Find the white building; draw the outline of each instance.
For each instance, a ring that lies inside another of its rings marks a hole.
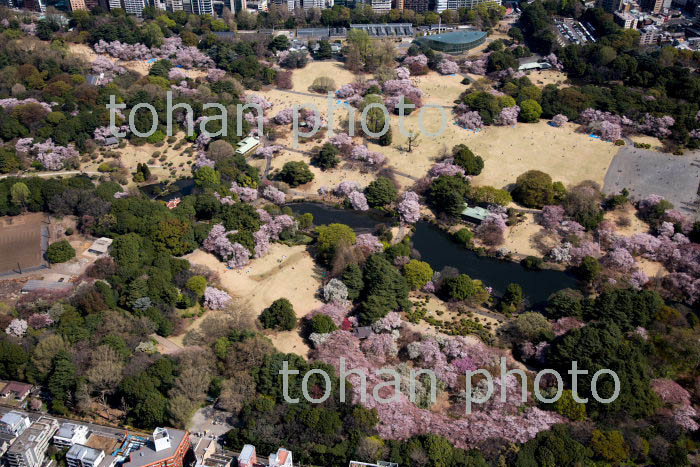
[[[124,4],[124,9],[127,14],[131,14],[140,17],[142,16],[143,10],[147,5],[145,0],[123,0]]]
[[[71,423],[63,423],[58,431],[53,438],[53,443],[60,448],[69,448],[74,445],[78,444],[80,445],[85,444],[88,434],[88,426]]]
[[[7,451],[5,455],[7,463],[10,467],[42,467],[46,456],[46,452],[50,441],[58,429],[59,425],[57,420],[49,417],[42,416],[36,421],[31,424],[14,442]]]
[[[106,457],[104,451],[80,444],[74,444],[68,451],[66,455],[66,460],[68,467],[98,467]]]
[[[212,0],[191,0],[191,5],[192,13],[199,15],[213,15],[213,5]]]
[[[638,19],[630,13],[623,12],[615,12],[615,22],[620,25],[624,29],[637,29]]]
[[[0,433],[2,433],[16,437],[22,434],[31,424],[30,419],[22,413],[15,411],[11,411],[3,415],[0,421]]]

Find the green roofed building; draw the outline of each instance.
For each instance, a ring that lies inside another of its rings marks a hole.
[[[460,30],[433,35],[430,35],[417,38],[415,41],[421,44],[425,44],[433,50],[451,54],[458,54],[467,51],[484,43],[488,33],[477,30]]]
[[[466,220],[477,224],[482,222],[489,215],[489,211],[484,208],[476,206],[474,207],[470,207],[464,202],[464,209],[461,214],[462,218]]]

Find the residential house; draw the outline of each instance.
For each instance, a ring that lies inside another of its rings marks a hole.
[[[284,448],[280,447],[277,452],[269,455],[268,461],[269,467],[293,467],[292,452]]]
[[[0,392],[0,397],[7,399],[11,399],[20,402],[24,401],[34,387],[30,384],[13,381],[9,381],[5,386]]]

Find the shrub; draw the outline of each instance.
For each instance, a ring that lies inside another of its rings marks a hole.
[[[287,331],[294,329],[296,327],[297,319],[292,304],[285,298],[281,298],[276,300],[267,308],[262,312],[259,319],[264,328],[269,329],[273,329]]]
[[[516,180],[516,185],[512,194],[515,201],[527,207],[536,208],[541,208],[546,205],[554,204],[564,196],[563,187],[553,183],[551,177],[546,173],[536,170],[530,170],[519,176]]]
[[[340,150],[334,145],[330,143],[326,143],[311,159],[311,164],[318,167],[322,170],[326,170],[334,168],[339,164],[340,160],[339,156]]]
[[[336,87],[334,80],[326,76],[322,76],[315,79],[311,85],[310,89],[314,92],[325,94],[325,93],[335,91]]]
[[[479,175],[483,169],[484,165],[483,159],[479,156],[477,156],[465,145],[461,144],[454,147],[453,150],[454,163],[464,169],[467,175]]]
[[[482,282],[479,280],[475,280],[465,274],[461,274],[456,277],[446,279],[443,284],[442,291],[443,295],[448,299],[461,301],[471,299],[477,299],[481,298],[485,299],[484,295],[487,294]]]
[[[404,266],[404,275],[409,286],[414,290],[420,289],[426,285],[432,278],[434,274],[432,267],[426,262],[413,259]]]
[[[207,281],[205,277],[197,275],[192,277],[188,280],[185,287],[199,296],[199,297],[203,296],[205,291],[207,287]]]
[[[471,245],[473,240],[474,235],[472,231],[466,227],[461,229],[454,233],[454,238],[457,242],[466,246]]]
[[[310,321],[310,328],[312,333],[326,334],[334,331],[338,329],[330,316],[323,314],[316,314]]]
[[[74,249],[67,240],[62,240],[52,243],[48,248],[46,254],[47,259],[51,263],[63,263],[75,257],[76,253]]]
[[[370,183],[365,190],[365,196],[370,207],[382,207],[395,201],[398,194],[397,188],[391,180],[385,177],[379,177]]]
[[[291,161],[286,163],[285,163],[278,175],[278,179],[285,182],[291,187],[295,187],[309,182],[314,179],[314,174],[309,169],[308,165],[302,161]]]
[[[532,99],[527,99],[520,103],[520,119],[524,122],[537,122],[542,114],[542,108],[538,102]]]
[[[542,270],[543,261],[541,258],[533,256],[528,256],[521,261],[521,265],[527,269],[532,270]]]

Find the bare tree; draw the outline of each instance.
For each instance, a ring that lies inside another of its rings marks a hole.
[[[407,142],[408,146],[407,150],[409,153],[412,152],[413,148],[415,148],[419,146],[419,140],[420,134],[416,132],[417,133],[410,133],[408,137],[407,138]]]
[[[220,408],[233,413],[237,413],[242,409],[245,402],[252,399],[256,395],[255,385],[255,381],[248,371],[238,371],[233,373],[231,378],[224,381],[222,386],[222,390],[217,404]]]
[[[106,395],[113,392],[121,380],[124,364],[121,358],[113,348],[107,345],[100,345],[92,352],[90,365],[85,375],[93,390],[99,393],[99,397],[101,405],[106,405]]]

